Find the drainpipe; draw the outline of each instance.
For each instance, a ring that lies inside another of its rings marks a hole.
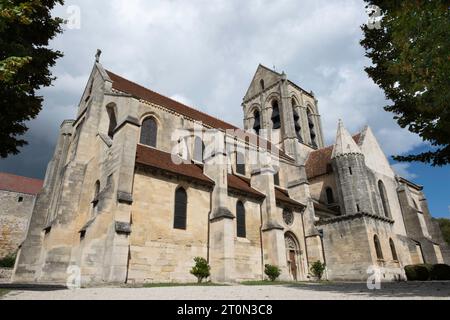
[[[208,214],[207,229],[207,261],[209,265],[210,263],[210,239],[211,233],[210,228],[211,228],[210,224],[212,211],[212,196],[213,192],[211,190],[210,192],[210,210]]]

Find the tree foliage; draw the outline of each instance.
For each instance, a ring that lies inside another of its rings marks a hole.
[[[274,282],[279,278],[281,274],[281,270],[278,266],[270,265],[265,265],[265,273],[267,277],[268,277],[270,281]]]
[[[445,241],[450,245],[450,219],[440,218],[441,219],[436,219],[439,225],[443,236]]]
[[[211,269],[206,259],[205,259],[201,257],[197,257],[193,260],[195,261],[195,265],[190,272],[193,275],[198,278],[198,283],[202,283],[203,280],[208,278],[210,275],[210,269]]]
[[[312,264],[311,268],[311,272],[314,277],[316,277],[320,282],[326,269],[326,265],[320,261],[316,261],[316,262]]]
[[[58,4],[63,4],[63,0],[0,0],[0,128],[0,157],[5,158],[10,154],[17,154],[20,148],[28,143],[20,137],[26,133],[28,129],[25,122],[35,118],[42,109],[43,98],[36,93],[40,88],[50,86],[55,78],[51,75],[50,68],[55,65],[57,59],[62,57],[62,53],[48,48],[49,41],[62,31],[63,19],[51,17],[51,10]]]
[[[381,28],[370,29],[367,25],[362,27],[365,35],[361,43],[366,50],[366,56],[372,60],[373,66],[367,67],[366,72],[384,91],[386,96],[393,104],[386,106],[385,110],[393,113],[399,125],[418,135],[432,146],[429,151],[423,153],[405,156],[395,156],[396,160],[409,162],[416,161],[430,163],[434,166],[440,166],[450,163],[450,112],[449,108],[450,92],[450,0],[427,0],[405,1],[379,0],[364,0],[370,5],[377,5],[382,12]]]

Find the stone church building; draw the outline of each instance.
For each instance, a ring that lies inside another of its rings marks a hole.
[[[408,264],[450,262],[439,228],[432,221],[423,188],[396,175],[369,127],[352,137],[340,121],[335,145],[325,147],[318,102],[313,93],[306,91],[283,75],[260,65],[243,100],[243,130],[143,87],[107,70],[97,61],[83,93],[75,119],[62,122],[56,149],[48,167],[43,189],[37,197],[27,236],[20,249],[13,277],[13,282],[66,283],[69,266],[79,266],[83,284],[106,283],[190,282],[196,280],[190,273],[195,256],[205,257],[211,265],[211,281],[216,282],[232,282],[263,279],[265,264],[278,265],[282,271],[281,280],[309,280],[310,266],[318,260],[327,264],[326,277],[331,280],[367,280],[369,268],[380,267],[383,279],[387,281],[404,277],[403,267]],[[173,137],[180,131],[185,134],[181,137]]]

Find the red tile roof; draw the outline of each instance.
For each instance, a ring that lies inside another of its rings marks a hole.
[[[254,196],[261,199],[265,198],[265,195],[263,194],[251,187],[250,180],[247,179],[243,177],[239,177],[235,175],[228,175],[228,188],[244,192],[244,193],[253,195]]]
[[[277,202],[279,202],[299,207],[305,208],[306,206],[290,198],[288,193],[286,191],[276,187],[275,190],[275,194]]]
[[[162,169],[171,173],[189,178],[195,179],[214,186],[214,182],[205,175],[204,176],[203,170],[200,166],[193,164],[184,164],[176,165],[172,160],[172,155],[168,153],[160,151],[156,149],[139,145],[138,144],[137,150],[136,163],[151,167],[158,169]]]
[[[20,193],[33,195],[37,195],[43,187],[44,180],[35,179],[4,173],[0,173],[0,190],[2,190]]]
[[[135,97],[167,108],[192,119],[193,119],[213,128],[227,130],[235,130],[236,137],[244,139],[252,135],[233,125],[216,118],[164,96],[133,82],[126,79],[110,71],[106,70],[107,74],[113,82],[112,85],[113,89],[125,93],[129,94]],[[279,150],[269,142],[267,142],[267,148],[273,152],[277,151],[279,155],[285,158],[289,158],[283,151]],[[265,141],[261,138],[256,139],[258,146]]]
[[[324,148],[311,152],[306,163],[306,172],[308,179],[311,179],[323,175],[330,173],[332,172],[331,163],[331,159],[334,147],[333,145],[328,147]],[[358,134],[352,137],[358,145],[361,138],[361,134]]]

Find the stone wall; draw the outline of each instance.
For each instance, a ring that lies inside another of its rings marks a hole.
[[[3,283],[9,283],[11,280],[12,275],[13,271],[13,269],[10,269],[0,268],[0,284]]]
[[[20,245],[25,239],[28,226],[31,216],[36,196],[7,191],[0,191],[0,259],[17,252]]]

